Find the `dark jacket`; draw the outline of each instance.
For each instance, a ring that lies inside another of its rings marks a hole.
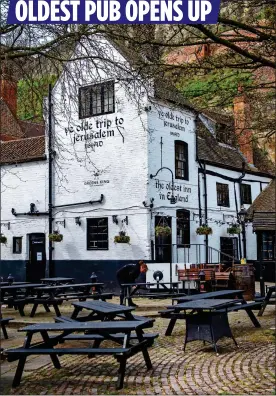
[[[135,264],[128,264],[124,266],[117,271],[117,279],[120,284],[123,283],[134,283],[136,278],[140,275],[140,267],[139,263]]]

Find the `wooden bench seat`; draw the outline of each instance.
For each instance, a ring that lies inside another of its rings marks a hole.
[[[10,317],[9,317],[7,318],[0,318],[0,323],[3,334],[5,339],[8,339],[8,333],[7,335],[6,325],[10,322],[8,321],[15,319]]]
[[[13,361],[8,356],[17,355],[15,356],[24,355],[26,356],[31,355],[42,355],[54,353],[59,355],[72,354],[100,354],[128,354],[132,348],[48,348],[39,348],[33,347],[35,348],[22,348],[10,349],[4,352],[8,357],[7,361]]]
[[[260,308],[261,304],[261,302],[253,302],[251,303],[241,304],[233,306],[234,307],[227,308],[227,312],[233,312],[241,310],[252,309],[250,310],[256,309],[256,310]],[[221,309],[219,310],[215,311],[217,312],[225,312],[225,310]]]
[[[171,318],[172,314],[175,311],[172,309],[165,309],[167,310],[162,310],[157,312],[159,313],[161,317],[166,318]]]
[[[186,296],[186,294],[184,293],[146,293],[144,294],[135,294],[130,298],[135,298],[139,297],[141,298],[145,297],[146,298],[158,299],[172,298],[176,296],[182,297],[180,296]]]
[[[55,322],[58,323],[74,322],[76,322],[76,320],[66,316],[58,316],[54,318]]]

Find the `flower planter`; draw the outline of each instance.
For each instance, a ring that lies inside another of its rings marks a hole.
[[[206,225],[203,225],[199,227],[196,230],[196,234],[199,235],[211,235],[212,233],[212,228]]]
[[[118,234],[120,235],[115,236],[114,239],[114,243],[130,243],[130,237],[125,234],[125,231],[124,233],[123,231]]]
[[[6,244],[7,242],[7,237],[1,234],[0,237],[0,243],[2,244]]]
[[[228,228],[227,229],[227,233],[231,235],[239,234],[241,233],[241,229],[239,225],[234,225],[234,224]]]
[[[171,234],[171,228],[168,226],[156,226],[155,229],[155,234],[157,237],[160,236],[170,236]]]
[[[51,234],[49,234],[49,240],[53,242],[61,242],[63,239],[63,235],[56,232],[55,232]]]

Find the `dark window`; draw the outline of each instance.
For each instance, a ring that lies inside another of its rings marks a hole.
[[[242,184],[240,185],[241,191],[241,205],[246,204],[250,204],[252,203],[251,190],[251,185],[246,184]]]
[[[262,235],[262,244],[263,260],[275,260],[275,233],[273,232],[263,232]]]
[[[108,250],[108,218],[90,218],[92,219],[87,219],[87,250]]]
[[[22,252],[22,237],[13,237],[13,253],[16,254],[21,254]]]
[[[175,141],[175,177],[176,179],[180,179],[189,180],[188,158],[188,144],[184,142],[180,141]]]
[[[83,87],[79,88],[79,118],[81,119],[89,117],[98,115],[114,113],[115,109],[114,104],[114,81],[104,82],[106,83],[92,85],[87,87]]]
[[[221,237],[220,240],[220,246],[221,256],[220,258],[221,262],[232,262],[231,258],[239,259],[238,258],[238,238],[234,237],[233,238],[229,237]],[[230,256],[232,257],[227,257]]]
[[[155,260],[158,262],[169,263],[171,259],[172,255],[172,238],[171,233],[170,235],[162,236],[156,236],[155,234]],[[171,217],[166,217],[166,218],[159,216],[155,216],[155,227],[158,226],[167,226],[171,228]]]
[[[217,205],[220,206],[228,207],[230,206],[229,199],[229,188],[228,184],[216,183],[217,191]]]
[[[177,210],[177,245],[189,245],[190,243],[190,211],[186,210]]]

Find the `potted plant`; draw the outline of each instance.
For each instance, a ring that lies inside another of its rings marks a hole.
[[[236,234],[240,234],[241,233],[241,229],[239,225],[240,224],[232,224],[228,229],[227,227],[227,232],[232,235]]]
[[[7,237],[2,234],[0,234],[0,243],[5,244],[7,243]]]
[[[199,235],[211,235],[212,233],[212,228],[207,225],[204,224],[200,226],[196,229],[196,233]]]
[[[171,234],[171,228],[168,226],[156,226],[155,229],[155,233],[157,237],[162,236],[170,236]]]
[[[126,232],[122,231],[118,233],[120,234],[118,236],[117,234],[114,238],[114,243],[129,243],[130,241],[130,237],[126,235]]]
[[[53,242],[61,242],[63,239],[63,235],[58,232],[60,231],[55,231],[51,234],[49,234],[49,240]]]

